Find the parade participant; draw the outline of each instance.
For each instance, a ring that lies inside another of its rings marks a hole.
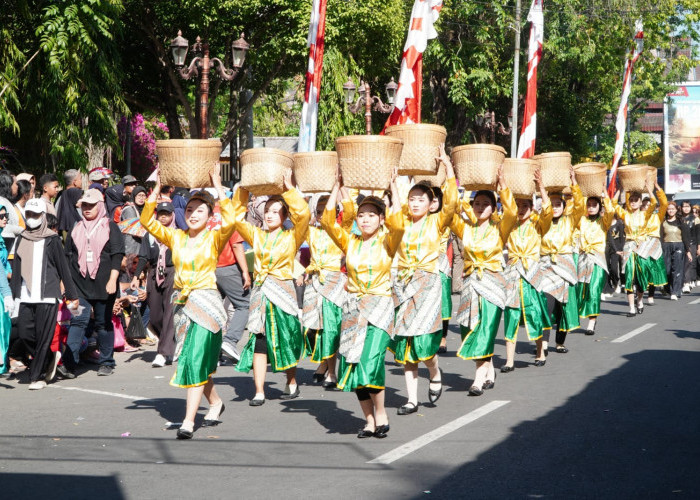
[[[684,274],[684,262],[691,261],[690,229],[678,216],[678,207],[676,203],[672,201],[667,206],[666,218],[660,228],[660,238],[662,242],[664,261],[665,261],[667,277],[669,282],[670,300],[676,300],[682,294]]]
[[[45,201],[40,198],[27,201],[25,210],[27,229],[19,236],[13,265],[11,283],[12,295],[19,300],[18,317],[22,319],[17,323],[19,338],[24,344],[26,351],[33,357],[29,372],[30,383],[29,390],[43,389],[54,376],[59,354],[51,356],[50,348],[54,335],[60,300],[62,296],[61,283],[74,312],[78,306],[78,294],[72,278],[60,238],[55,231],[48,228],[46,216],[47,208]],[[46,369],[51,361],[53,369]],[[45,375],[46,381],[41,379]]]
[[[293,270],[296,253],[304,241],[309,228],[310,214],[307,204],[291,182],[292,170],[287,170],[284,176],[285,191],[282,196],[271,196],[265,204],[264,219],[268,230],[256,227],[244,220],[250,194],[242,187],[234,193],[233,202],[237,212],[235,228],[254,251],[254,284],[250,299],[250,310],[247,326],[250,336],[235,370],[247,373],[252,367],[256,396],[248,403],[252,406],[260,406],[265,403],[264,383],[269,359],[273,372],[285,371],[287,380],[284,392],[280,398],[285,400],[297,398],[300,393],[296,378],[296,368],[303,351],[303,336],[299,319],[299,310],[293,276]],[[288,216],[294,228],[285,231],[283,225]]]
[[[470,396],[481,396],[484,390],[493,389],[495,382],[495,371],[492,361],[495,339],[498,331],[503,310],[506,305],[506,292],[507,286],[503,273],[503,249],[517,218],[517,208],[511,192],[505,185],[501,166],[498,173],[498,185],[499,195],[503,209],[503,216],[499,217],[496,211],[496,198],[493,192],[485,190],[477,191],[472,204],[465,199],[462,203],[462,211],[468,216],[466,221],[459,215],[455,215],[451,226],[452,230],[463,243],[465,268],[457,318],[461,329],[462,343],[456,355],[462,358],[475,360],[476,367],[474,380],[469,390]]]
[[[442,383],[437,354],[442,338],[442,282],[439,272],[440,241],[444,232],[448,229],[454,215],[458,199],[457,185],[451,161],[441,144],[437,161],[445,166],[447,179],[443,188],[443,207],[436,215],[428,212],[434,197],[432,189],[428,184],[416,184],[409,191],[407,204],[403,210],[404,222],[403,238],[397,253],[398,271],[394,286],[396,309],[393,350],[396,362],[403,365],[408,398],[406,403],[398,408],[397,415],[406,415],[418,411],[418,363],[423,362],[429,370],[429,381],[428,400],[433,404],[441,397]]]
[[[389,423],[385,407],[385,355],[393,334],[394,302],[392,298],[391,265],[403,237],[403,219],[396,180],[398,169],[394,169],[391,181],[392,206],[388,214],[384,201],[374,196],[367,196],[359,203],[356,218],[359,235],[341,228],[336,219],[336,201],[341,185],[339,172],[320,224],[346,256],[348,299],[343,311],[343,319],[339,351],[339,389],[346,391],[355,391],[367,423],[358,433],[358,438],[385,438],[389,430]]]
[[[600,314],[600,302],[607,278],[606,240],[608,231],[613,222],[615,215],[615,210],[605,189],[603,195],[604,210],[601,215],[601,197],[589,197],[586,201],[586,217],[582,218],[579,225],[580,231],[580,249],[578,265],[578,280],[577,291],[579,316],[588,318],[588,324],[585,333],[589,335],[594,335],[597,318]],[[563,344],[557,337],[557,352],[567,352],[566,348],[560,349]]]
[[[66,236],[65,250],[70,264],[72,278],[78,290],[80,305],[84,308],[80,314],[72,317],[69,331],[65,359],[67,369],[72,371],[79,361],[80,347],[92,313],[99,351],[99,364],[98,375],[107,376],[112,374],[115,366],[113,355],[114,341],[114,333],[112,321],[112,310],[118,289],[117,283],[124,253],[124,242],[123,237],[117,225],[106,218],[103,196],[97,189],[88,189],[78,202],[81,209],[82,219]]]
[[[310,262],[306,269],[307,274],[303,308],[302,325],[306,330],[307,349],[310,353],[311,362],[320,364],[319,368],[323,373],[317,372],[314,377],[320,376],[324,388],[335,388],[337,383],[336,369],[336,355],[339,345],[342,317],[342,309],[345,303],[347,293],[345,289],[347,281],[346,275],[341,271],[343,254],[327,233],[320,228],[320,220],[327,206],[328,196],[321,196],[315,205],[315,223],[308,229],[307,240],[310,251]],[[346,230],[350,230],[355,217],[354,205],[347,190],[343,190],[343,209],[341,226]]]
[[[506,341],[506,364],[500,369],[503,374],[514,370],[515,347],[519,325],[523,325],[530,340],[536,343],[536,359],[534,365],[538,367],[544,366],[546,362],[542,336],[545,329],[551,328],[551,322],[547,309],[546,299],[540,291],[547,274],[539,266],[541,238],[549,230],[552,219],[552,207],[547,193],[542,183],[541,171],[537,170],[534,177],[542,199],[541,213],[537,214],[534,210],[532,198],[516,198],[518,220],[508,236],[507,245],[509,261],[504,273],[508,284],[506,307],[504,317],[504,330]]]
[[[656,199],[653,193],[650,193],[650,198],[644,200],[641,210],[645,211],[652,198],[658,202],[658,208],[656,216],[652,216],[647,222],[644,232],[646,238],[640,246],[639,255],[648,260],[650,273],[649,284],[649,291],[648,304],[654,305],[655,288],[660,287],[664,287],[668,282],[660,237],[660,227],[665,219],[668,202],[665,194],[656,181],[654,181],[656,192]]]
[[[139,277],[149,267],[146,286],[146,299],[149,309],[149,324],[153,332],[158,338],[157,354],[151,365],[158,368],[172,363],[175,351],[175,339],[173,319],[173,305],[171,299],[174,287],[175,270],[173,266],[172,252],[165,244],[160,242],[151,234],[147,234],[142,240],[138,256],[139,260],[131,282],[131,289],[138,289]],[[159,202],[155,208],[156,217],[159,223],[168,228],[175,229],[173,209],[171,202]]]
[[[624,224],[625,236],[625,245],[623,251],[623,262],[622,266],[625,271],[625,289],[628,298],[629,308],[628,317],[632,317],[643,312],[643,293],[649,287],[651,278],[649,261],[641,253],[643,244],[646,239],[645,230],[646,224],[652,217],[657,202],[653,197],[652,188],[653,184],[650,179],[647,183],[647,190],[653,201],[645,211],[641,210],[642,200],[640,192],[626,193],[627,202],[624,208],[617,203],[619,191],[613,200],[615,211]],[[635,298],[635,287],[636,289],[636,301]]]
[[[577,183],[573,168],[570,168],[571,187],[573,202],[571,209],[565,215],[566,202],[560,193],[554,193],[550,195],[553,216],[550,228],[542,238],[540,266],[545,275],[542,291],[551,295],[555,300],[553,316],[557,326],[556,337],[556,351],[562,353],[567,352],[564,342],[569,331],[579,328],[578,304],[575,287],[577,283],[577,269],[573,251],[573,242],[574,234],[585,211],[584,199]]]
[[[218,194],[221,211],[221,228],[217,230],[207,230],[207,223],[214,211],[214,199],[208,192],[200,191],[192,195],[184,211],[189,230],[185,231],[163,225],[159,220],[153,217],[160,191],[161,184],[160,176],[141,213],[140,222],[157,240],[171,250],[175,272],[173,302],[173,313],[177,345],[175,353],[179,355],[177,369],[169,384],[187,389],[186,415],[177,433],[177,439],[189,439],[193,437],[195,417],[203,395],[209,403],[209,410],[204,418],[203,427],[217,425],[225,407],[215,388],[212,377],[216,371],[222,340],[221,331],[226,321],[226,313],[216,284],[215,271],[219,255],[233,232],[235,211],[232,203],[225,195],[220,176],[220,165],[216,164],[209,175]]]
[[[453,249],[451,239],[451,231],[449,227],[441,234],[440,243],[440,250],[438,260],[438,267],[441,280],[442,295],[441,302],[442,328],[442,337],[438,350],[438,354],[447,352],[446,338],[449,330],[449,322],[452,317],[452,273]],[[437,213],[442,210],[443,202],[443,192],[441,188],[437,187],[433,187],[434,200],[432,201],[429,210],[431,214]]]

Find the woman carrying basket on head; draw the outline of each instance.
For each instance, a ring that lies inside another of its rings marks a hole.
[[[348,298],[344,310],[339,352],[339,376],[338,387],[346,392],[355,390],[367,423],[358,433],[358,438],[378,437],[385,438],[390,428],[384,404],[385,374],[385,355],[393,334],[394,312],[391,279],[391,265],[402,239],[404,229],[396,179],[396,168],[391,179],[392,206],[387,215],[384,202],[377,197],[367,196],[359,203],[356,220],[360,234],[350,233],[337,223],[335,207],[340,186],[339,173],[320,223],[339,248],[345,253],[348,278]]]
[[[642,207],[643,211],[645,203],[651,203],[652,199],[657,202],[658,208],[656,216],[652,215],[646,224],[644,233],[647,237],[640,245],[639,254],[648,260],[650,273],[649,278],[649,292],[648,303],[653,306],[654,302],[655,289],[658,287],[664,287],[668,282],[666,267],[660,235],[660,228],[666,217],[666,212],[668,205],[667,196],[654,179],[654,184],[656,192],[656,196],[651,192],[649,200],[644,200]]]
[[[296,367],[303,353],[303,337],[300,320],[300,315],[292,273],[296,254],[305,239],[309,228],[310,212],[306,203],[291,182],[292,170],[288,169],[284,176],[285,191],[282,196],[270,196],[265,205],[263,218],[268,230],[256,227],[245,220],[245,208],[248,204],[249,192],[240,186],[234,194],[233,201],[237,211],[236,229],[242,237],[254,249],[254,283],[250,300],[250,313],[247,325],[250,337],[236,367],[237,371],[248,373],[253,368],[255,395],[249,404],[253,406],[261,406],[265,401],[264,384],[268,360],[274,372],[285,371],[287,380],[281,399],[295,399],[300,393],[296,379]],[[285,231],[283,224],[288,216],[294,227]]]
[[[408,398],[407,402],[397,410],[397,415],[414,414],[418,408],[418,363],[423,361],[429,372],[428,400],[434,404],[442,394],[442,384],[437,355],[442,338],[442,282],[439,272],[439,258],[441,237],[452,221],[458,200],[457,186],[451,161],[441,144],[437,161],[445,165],[447,178],[443,187],[443,206],[439,213],[429,214],[429,207],[435,198],[430,185],[418,183],[408,192],[408,202],[403,212],[404,236],[398,250],[398,274],[393,286],[396,299],[395,340],[393,347],[396,362],[403,365]]]
[[[217,289],[215,273],[219,255],[234,231],[235,210],[232,203],[225,195],[220,176],[220,167],[217,163],[210,174],[212,182],[218,193],[221,215],[221,230],[207,230],[207,223],[214,210],[214,198],[205,191],[196,192],[190,197],[185,209],[185,217],[188,227],[187,231],[164,226],[154,215],[161,186],[159,178],[141,213],[140,222],[158,241],[170,249],[175,270],[173,302],[174,329],[178,346],[180,350],[177,368],[170,385],[187,388],[186,415],[177,434],[178,439],[189,439],[193,437],[194,420],[203,395],[208,400],[210,407],[205,417],[203,426],[217,425],[219,416],[224,410],[224,405],[213,384],[212,377],[216,370],[222,343],[222,333],[227,317],[220,294]]]
[[[476,370],[473,383],[469,390],[470,396],[481,396],[484,390],[493,389],[495,382],[495,372],[492,361],[495,340],[499,327],[502,313],[506,305],[506,292],[507,286],[503,272],[503,251],[509,235],[517,219],[517,208],[511,191],[505,185],[502,166],[498,173],[498,186],[500,200],[503,207],[503,216],[498,218],[496,198],[492,191],[484,190],[477,191],[472,204],[464,199],[461,211],[466,214],[466,221],[459,215],[455,215],[451,226],[452,230],[463,242],[465,267],[459,307],[457,315],[462,337],[462,344],[457,352],[458,357],[475,360]]]

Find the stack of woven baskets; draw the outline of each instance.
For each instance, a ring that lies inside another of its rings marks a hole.
[[[542,177],[542,181],[544,188],[551,192],[560,192],[571,186],[571,178],[570,174],[571,166],[571,154],[568,152],[553,152],[536,155],[532,158],[539,163]]]
[[[439,146],[444,145],[447,134],[446,129],[440,125],[422,124],[393,125],[386,130],[386,136],[397,138],[403,141],[403,147],[398,171],[399,175],[413,176],[414,183],[426,182],[434,186],[440,186],[444,183],[446,176],[445,167],[441,163],[439,168],[436,159],[439,155]]]
[[[617,172],[623,189],[627,192],[646,192],[647,179],[649,178],[649,174],[653,172],[655,181],[656,169],[647,165],[626,165],[618,168]]]

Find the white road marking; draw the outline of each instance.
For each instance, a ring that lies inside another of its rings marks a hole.
[[[50,385],[51,388],[67,390],[74,391],[78,391],[96,394],[127,399],[131,401],[144,400],[151,400],[154,398],[148,398],[144,397],[125,394],[96,390],[68,386],[54,385]]]
[[[693,305],[700,304],[700,298],[694,300],[690,302],[689,301],[689,305]]]
[[[657,325],[656,323],[648,323],[616,339],[612,340],[613,343],[620,343],[630,339],[631,338]]]
[[[511,401],[493,401],[485,405],[436,429],[417,438],[379,457],[367,462],[369,464],[389,464],[413,452],[450,433],[509,403]]]

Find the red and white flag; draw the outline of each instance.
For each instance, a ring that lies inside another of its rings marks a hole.
[[[543,53],[544,29],[543,0],[533,0],[527,19],[531,23],[531,27],[528,45],[528,63],[527,90],[523,122],[517,153],[517,158],[529,158],[534,157],[536,137],[537,78],[537,69]]]
[[[408,34],[404,49],[394,107],[384,127],[384,131],[388,126],[407,123],[421,123],[422,72],[422,56],[427,46],[428,40],[437,38],[437,32],[434,28],[434,24],[437,20],[443,4],[443,0],[415,0],[412,11]]]
[[[636,34],[634,38],[635,46],[630,52],[630,55],[625,62],[625,66],[623,82],[623,90],[621,100],[616,119],[616,138],[613,161],[610,172],[610,182],[608,188],[609,195],[613,196],[616,190],[616,177],[617,171],[623,152],[628,110],[628,102],[631,91],[633,65],[639,58],[643,49],[643,27],[641,19],[636,22]]]
[[[320,94],[325,36],[326,10],[327,0],[313,0],[309,32],[307,43],[309,50],[309,61],[306,75],[304,103],[302,109],[298,148],[299,152],[315,151],[318,114],[318,105]]]

